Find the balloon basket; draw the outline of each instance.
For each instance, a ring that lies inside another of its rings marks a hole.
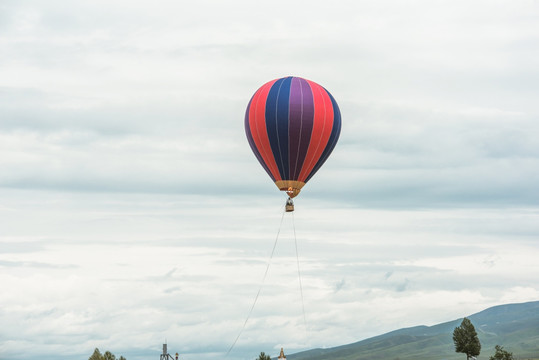
[[[293,212],[294,210],[294,205],[293,200],[289,197],[286,202],[286,207],[285,205],[286,212]]]

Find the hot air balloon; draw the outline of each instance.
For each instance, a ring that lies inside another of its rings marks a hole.
[[[257,90],[251,99],[247,107],[245,117],[245,129],[248,141],[252,150],[260,163],[279,189],[286,192],[289,196],[286,206],[286,211],[294,211],[292,200],[325,162],[337,143],[341,129],[341,117],[339,108],[333,96],[323,87],[312,81],[297,77],[291,76],[269,81]]]

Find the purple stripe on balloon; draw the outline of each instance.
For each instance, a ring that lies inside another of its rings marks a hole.
[[[308,148],[312,132],[314,117],[314,103],[312,91],[307,81],[301,78],[294,77],[292,79],[290,93],[289,124],[289,155],[290,179],[297,180],[301,171]]]

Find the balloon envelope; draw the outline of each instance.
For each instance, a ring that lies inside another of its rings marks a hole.
[[[295,197],[303,187],[326,161],[338,141],[341,129],[341,117],[339,108],[332,95],[323,87],[312,81],[297,77],[285,77],[268,82],[258,89],[251,99],[247,107],[245,117],[245,131],[252,150],[261,164],[280,190],[287,191],[290,197]]]

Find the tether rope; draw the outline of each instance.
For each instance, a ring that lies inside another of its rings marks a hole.
[[[234,347],[239,339],[244,330],[256,304],[263,286],[265,282],[269,269],[276,247],[281,229],[285,213],[285,209],[283,206],[283,211],[278,231],[275,240],[271,254],[268,260],[267,266],[261,283],[255,298],[246,318],[244,323],[238,335],[229,349],[224,357],[227,357]]]
[[[297,264],[298,275],[300,290],[302,306],[303,317],[305,329],[305,334],[307,340],[308,338],[306,316],[305,312],[304,299],[303,293],[301,276],[300,267],[299,257],[298,250],[296,233],[295,226],[294,216],[294,212],[292,212],[292,219],[294,238],[296,254]]]

